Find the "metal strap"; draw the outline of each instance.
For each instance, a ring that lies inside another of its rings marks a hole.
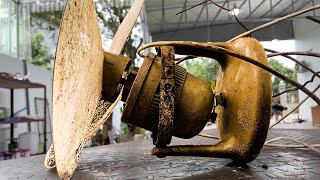
[[[161,62],[162,68],[160,84],[160,92],[159,115],[159,120],[157,136],[155,143],[156,146],[165,146],[171,143],[173,129],[174,113],[174,105],[175,99],[174,101],[175,92],[174,94],[175,75],[175,71],[174,48],[171,46],[163,46],[160,48],[161,52]]]

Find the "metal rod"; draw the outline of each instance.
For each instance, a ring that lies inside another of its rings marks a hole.
[[[307,100],[309,100],[307,99],[311,97],[309,96],[308,96],[303,100],[294,108],[287,114],[279,120],[277,121],[268,128],[270,129],[282,121],[286,118],[296,110]],[[320,87],[320,83],[314,90],[312,93],[315,93]]]
[[[298,55],[309,56],[316,57],[320,58],[320,53],[316,52],[308,51],[296,51],[292,52],[281,52],[269,54],[266,56],[269,58],[276,56],[283,55]]]
[[[227,9],[230,10],[230,4],[229,0],[225,1],[227,2]],[[228,19],[231,20],[231,16],[228,12],[227,16],[228,14]]]
[[[273,14],[273,8],[274,8],[282,2],[282,0],[281,0],[276,3],[277,4],[272,5],[272,1],[270,1],[270,5],[271,7],[269,8],[271,9],[266,12],[261,16],[259,17],[261,18],[265,17],[270,11],[271,13],[271,17]]]
[[[16,15],[17,13],[16,18],[16,24],[17,22],[16,27],[17,28],[16,31],[17,35],[16,33],[17,39],[17,59],[20,60],[20,54],[19,47],[20,49],[19,44],[19,13],[20,15],[19,11],[19,7],[20,1],[18,0],[16,2]]]
[[[182,7],[181,3],[178,3],[178,5],[172,6],[168,6],[167,5],[166,10],[175,9],[181,9],[181,5]],[[188,10],[191,7],[198,6],[200,3],[199,2],[195,3],[193,3],[197,1],[193,1],[193,2],[188,3],[186,7]],[[159,8],[148,8],[147,12],[160,11],[162,10],[162,6],[161,8],[157,7]],[[224,0],[220,1],[215,1],[215,3],[222,3],[226,1]],[[205,1],[209,1],[207,0],[202,0]],[[239,0],[237,1],[241,1],[243,0]],[[204,2],[200,2],[202,3]]]
[[[294,13],[294,3],[295,5],[298,1],[299,3],[299,0],[295,0],[295,1],[292,0],[291,3],[291,5],[290,5],[281,11],[281,12],[274,16],[275,17],[277,17],[288,10],[290,8],[292,8],[292,13]]]
[[[46,119],[47,115],[47,104],[46,85],[44,88],[44,130],[43,128],[44,136],[44,146],[43,153],[46,153],[46,147],[47,137],[46,135],[47,123]]]
[[[179,22],[177,26],[176,31],[178,31],[182,20],[183,14],[181,13],[180,15]],[[186,8],[187,0],[185,0],[184,5],[182,9],[183,10]],[[185,14],[186,16],[186,13]],[[199,14],[199,16],[200,16],[200,15]]]
[[[244,37],[252,33],[268,27],[281,22],[292,18],[300,15],[310,11],[315,10],[320,8],[320,4],[315,6],[314,6],[301,11],[296,12],[275,20],[270,22],[257,27],[251,30],[241,34],[235,37],[228,41],[226,42],[231,42],[242,37]]]
[[[16,16],[17,26],[16,24],[17,32],[17,59],[20,60],[20,42],[19,44],[20,38],[20,22],[19,24],[20,18],[19,19],[20,13],[20,0],[16,0],[18,1],[15,1],[16,5],[17,17]],[[29,95],[29,91],[26,87],[25,91],[26,105],[27,115],[30,115],[30,108]],[[28,74],[27,65],[27,60],[25,59],[22,60],[23,70],[23,75],[27,75]],[[30,133],[31,129],[31,124],[32,123],[28,122],[28,130]]]
[[[229,55],[240,59],[255,65],[275,75],[294,86],[298,88],[309,96],[319,105],[320,105],[320,99],[314,93],[310,92],[307,88],[301,86],[303,85],[287,77],[275,70],[257,61],[252,58],[245,56],[230,50],[223,47],[218,46],[213,43],[202,43],[186,41],[161,41],[159,42],[155,42],[144,45],[138,48],[137,52],[141,57],[145,57],[145,55],[141,54],[142,50],[150,47],[161,46],[172,46],[180,48],[193,48],[195,47],[202,50],[207,51],[219,53],[226,55]],[[215,58],[217,57],[212,57],[211,54],[204,54],[202,53],[199,55],[207,57]],[[186,55],[197,55],[195,54],[183,54]]]
[[[295,1],[291,0],[291,11],[292,9],[291,13],[295,12],[294,11],[294,3],[293,2]]]
[[[252,13],[251,0],[249,0],[249,4],[248,2],[249,8],[249,14],[251,14]]]
[[[318,76],[319,78],[320,71],[319,71],[314,74],[313,75],[311,79],[305,82],[302,86],[302,87],[306,87],[307,84],[308,86],[308,84],[313,82],[315,77]],[[285,93],[295,91],[299,89],[297,88],[291,88],[289,89],[288,89],[278,94],[274,95],[273,94],[273,98],[281,95]]]
[[[270,0],[270,9],[271,13],[270,11],[271,15],[272,18],[273,15],[273,7],[274,9],[272,1],[274,0]],[[283,0],[278,1],[281,2]]]
[[[210,0],[205,0],[207,1],[204,1],[191,7],[187,8],[186,7],[186,0],[184,6],[182,10],[183,11],[181,11],[175,14],[177,15],[181,14],[189,10],[194,8],[203,4],[204,4],[208,3],[206,2]]]
[[[307,66],[302,63],[296,59],[288,55],[281,54],[281,56],[282,56],[289,59],[290,60],[296,63],[304,68],[309,71],[313,73],[313,74],[317,73],[315,71],[311,69]],[[265,48],[265,51],[273,53],[280,53],[277,51]],[[320,78],[319,74],[318,77]]]
[[[13,118],[14,116],[14,89],[10,89],[10,117]],[[14,125],[12,122],[10,125],[10,142],[13,143],[14,143],[14,139],[13,141],[14,135]]]
[[[195,23],[194,23],[193,27],[194,29],[197,25],[197,23],[198,23],[201,16],[205,7],[207,7],[207,3],[205,4],[203,4],[202,8],[197,18]]]
[[[307,1],[309,2],[304,3],[301,7],[297,9],[298,11],[302,9],[310,3],[313,1],[311,0]]]
[[[9,50],[9,54],[12,54],[12,27],[11,22],[12,21],[8,20],[8,24],[9,32],[8,30],[9,35],[7,36],[9,36],[8,45],[9,49],[7,50]],[[11,8],[12,10],[11,5],[11,4],[8,0],[7,2],[8,8],[8,13],[11,14]]]
[[[310,16],[307,16],[306,18],[312,21],[320,24],[320,20]]]
[[[315,6],[315,2],[316,1],[312,0],[312,6]],[[314,10],[313,12],[313,16],[316,16],[316,12]]]
[[[162,21],[161,26],[161,32],[163,32],[163,26],[165,22],[165,4],[164,0],[162,0],[162,16],[161,23]]]
[[[222,10],[222,8],[220,8],[217,13],[216,15],[210,23],[209,26],[216,20]],[[226,2],[227,1],[225,1],[222,6],[223,8],[225,6]]]
[[[257,5],[259,6],[255,6],[257,7],[244,19],[249,19],[247,18],[251,17],[252,14],[266,1],[264,0],[263,0],[260,2],[261,3]]]

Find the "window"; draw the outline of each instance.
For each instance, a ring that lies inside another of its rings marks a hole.
[[[26,59],[30,57],[31,53],[30,25],[30,14],[28,4],[19,3],[19,17],[17,18],[17,4],[12,0],[1,0],[0,3],[0,53],[13,57],[17,58],[19,49],[19,59]],[[19,48],[17,48],[17,39],[19,39]],[[18,27],[19,33],[19,37],[17,31]],[[17,19],[19,25],[17,27]]]

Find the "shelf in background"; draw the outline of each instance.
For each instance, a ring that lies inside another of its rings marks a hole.
[[[0,88],[16,89],[27,88],[44,88],[45,86],[41,84],[37,83],[33,83],[28,81],[19,80],[11,78],[0,76]]]
[[[36,122],[41,122],[45,120],[43,119],[34,119],[24,118],[20,118],[16,120],[8,120],[0,121],[0,124],[12,124],[21,123]]]

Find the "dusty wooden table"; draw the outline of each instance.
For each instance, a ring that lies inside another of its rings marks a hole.
[[[172,179],[176,178],[181,179],[253,179],[320,179],[320,154],[310,150],[302,149],[292,149],[264,147],[260,155],[252,162],[244,166],[233,164],[231,160],[225,159],[198,157],[168,157],[161,159],[151,155],[150,151],[153,146],[151,140],[144,140],[144,141],[124,143],[118,144],[84,149],[81,155],[79,165],[74,175],[73,179]],[[44,168],[43,163],[44,155],[34,157],[5,161],[0,161],[0,179],[58,179],[55,170],[48,170]],[[268,139],[281,135],[295,137],[306,142],[315,143],[320,143],[320,129],[306,130],[286,130],[276,129],[269,132]],[[214,140],[201,137],[196,137],[191,140],[173,139],[173,144],[210,144]],[[216,133],[215,129],[207,132],[211,134]]]

